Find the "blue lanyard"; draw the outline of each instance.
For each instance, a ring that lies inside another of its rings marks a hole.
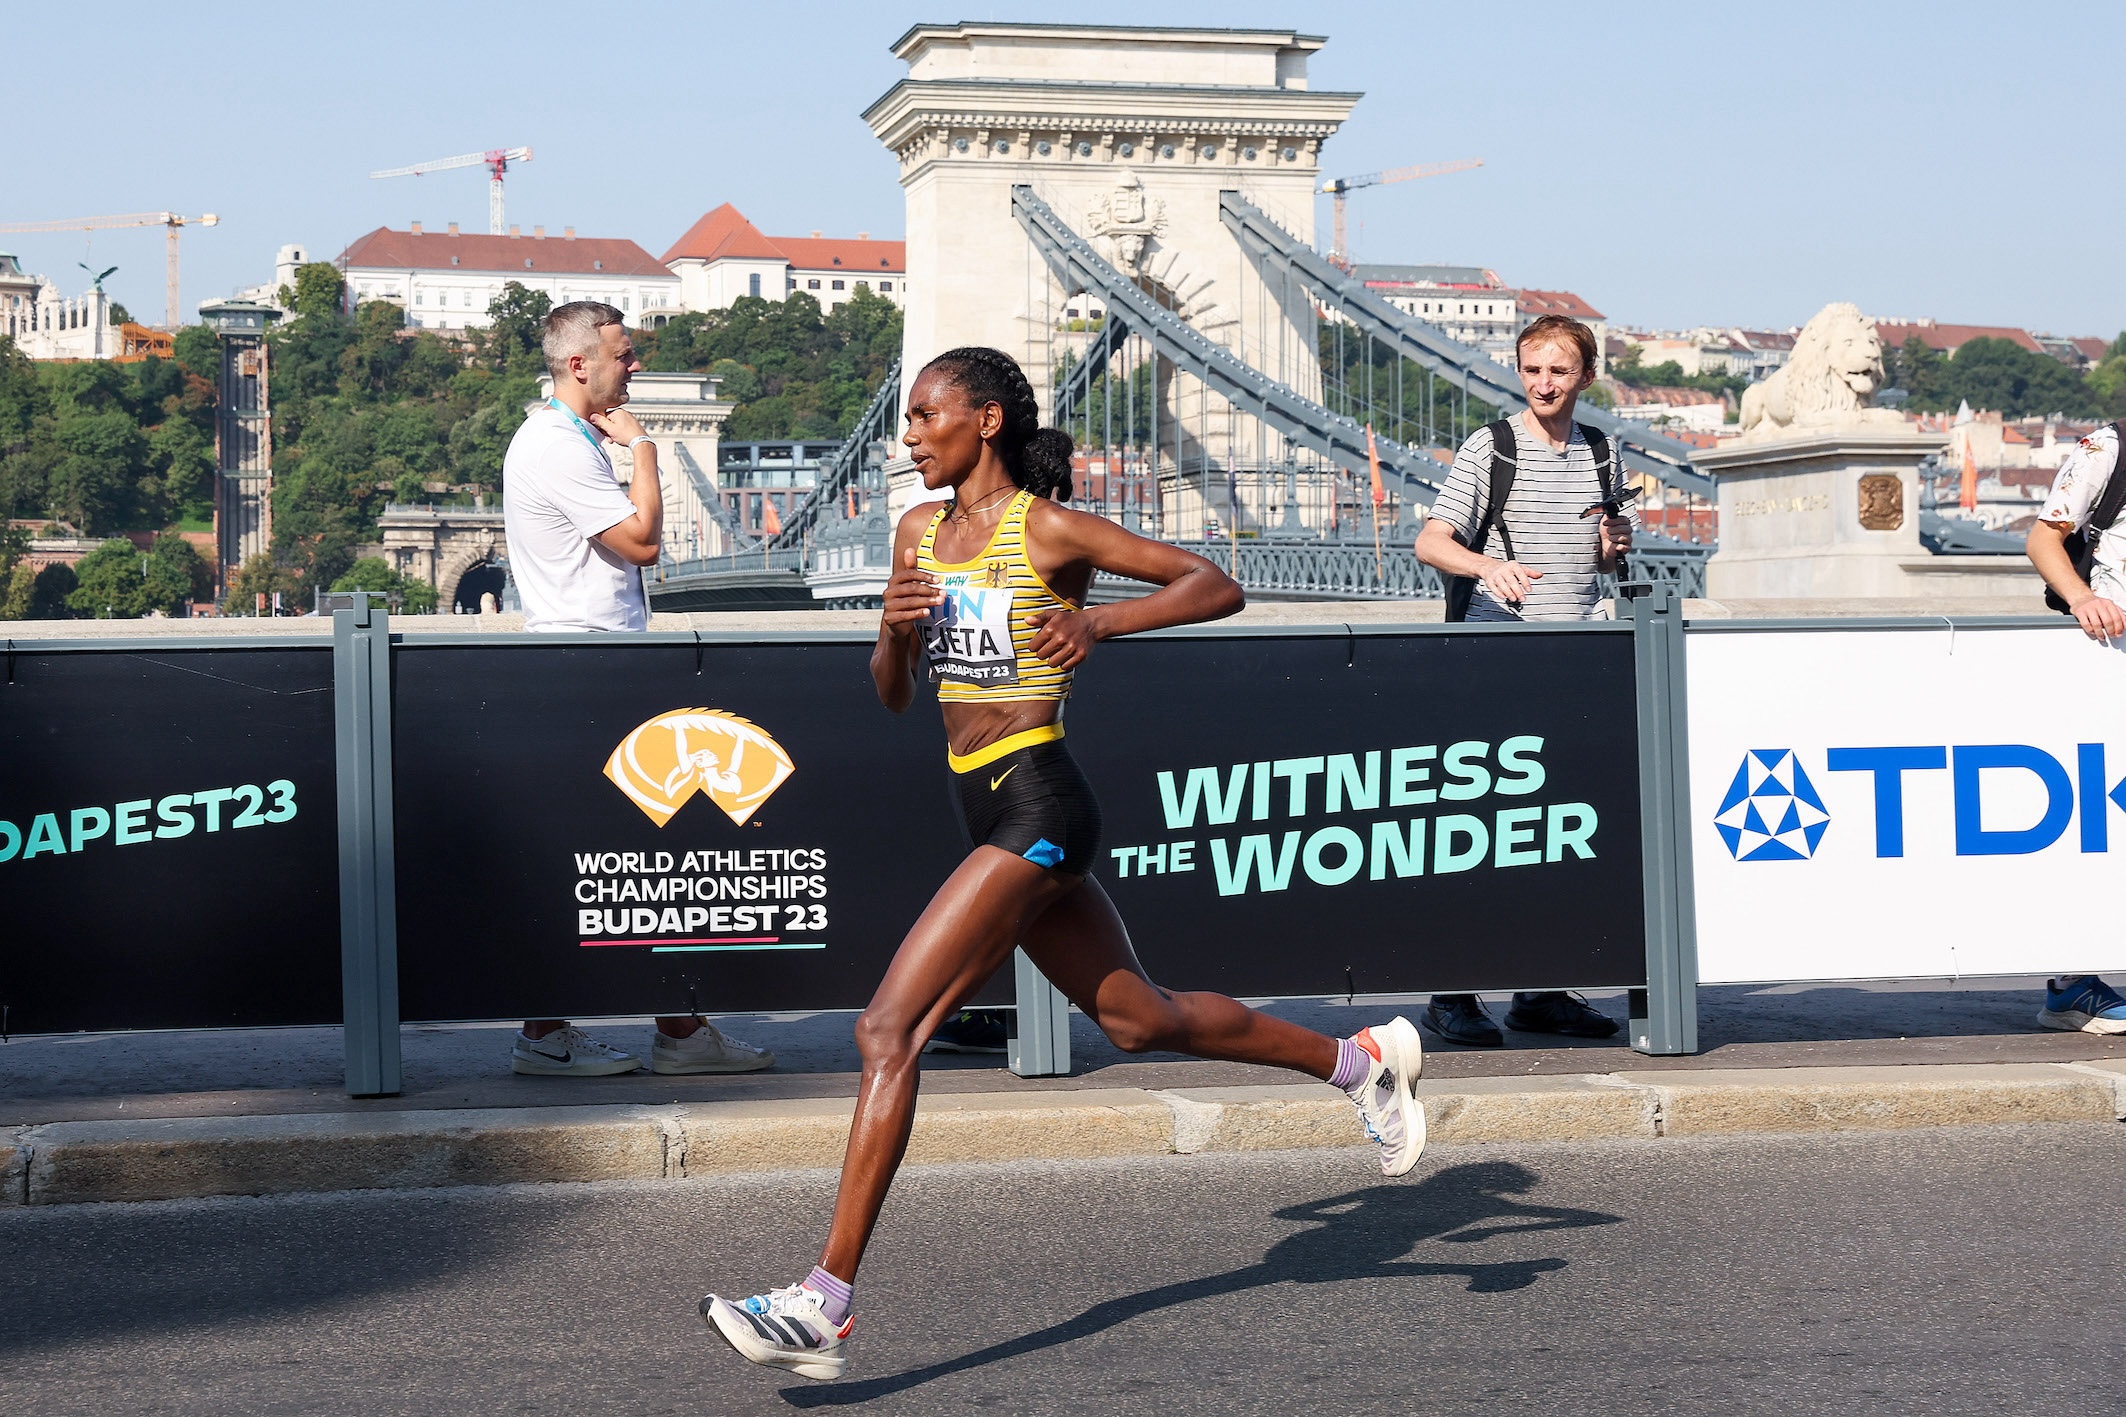
[[[547,401],[548,405],[565,415],[599,455],[603,459],[610,462],[599,439],[592,428],[571,410],[551,396]]]

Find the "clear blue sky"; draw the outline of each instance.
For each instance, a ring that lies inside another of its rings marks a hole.
[[[912,23],[962,18],[1289,27],[1330,36],[1311,68],[1315,87],[1365,92],[1351,122],[1324,152],[1332,175],[1442,158],[1483,157],[1482,171],[1367,191],[1351,201],[1360,259],[1482,263],[1512,283],[1575,290],[1619,322],[1794,324],[1835,298],[1873,312],[2109,335],[2126,326],[2126,176],[2118,159],[2126,8],[2116,3],[1571,3],[1109,3],[901,6],[872,3],[511,5],[370,0],[360,5],[87,3],[15,8],[0,119],[12,140],[0,222],[162,209],[220,214],[221,227],[185,234],[185,307],[267,277],[276,246],[298,240],[327,257],[375,225],[485,223],[485,182],[478,169],[376,182],[366,172],[495,145],[531,144],[538,158],[509,177],[510,220],[632,238],[659,253],[700,213],[728,199],[771,234],[900,235],[904,220],[894,164],[857,115],[899,76],[887,46]],[[161,316],[162,232],[0,236],[0,243],[75,294],[87,280],[76,261],[122,267],[109,288],[136,313]]]

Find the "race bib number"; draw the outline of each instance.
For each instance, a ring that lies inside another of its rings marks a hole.
[[[941,572],[937,579],[946,599],[931,610],[923,628],[930,683],[951,681],[979,685],[1016,684],[1018,675],[1010,623],[1013,594],[1009,587],[983,584],[997,579],[982,571]]]

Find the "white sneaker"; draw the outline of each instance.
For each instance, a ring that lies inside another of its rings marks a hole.
[[[842,1376],[847,1360],[840,1350],[853,1326],[853,1316],[836,1325],[824,1316],[818,1294],[800,1284],[734,1303],[711,1293],[702,1299],[698,1308],[703,1318],[733,1348],[753,1363],[783,1368],[808,1379],[831,1380]]]
[[[520,1074],[556,1076],[607,1076],[635,1071],[642,1065],[636,1056],[591,1038],[574,1026],[565,1026],[535,1041],[521,1032],[516,1035],[511,1054],[513,1072]]]
[[[1423,1106],[1412,1090],[1422,1068],[1422,1043],[1415,1027],[1399,1016],[1386,1025],[1364,1029],[1352,1039],[1371,1061],[1363,1086],[1353,1095],[1367,1135],[1380,1147],[1382,1173],[1393,1178],[1406,1174],[1421,1156],[1426,1140],[1426,1121]]]
[[[773,1066],[775,1058],[771,1051],[725,1035],[704,1019],[695,1033],[683,1038],[672,1038],[658,1030],[654,1033],[650,1068],[657,1074],[743,1073],[766,1069]]]

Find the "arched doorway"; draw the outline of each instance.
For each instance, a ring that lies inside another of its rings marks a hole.
[[[503,568],[492,560],[466,569],[459,577],[452,601],[453,613],[470,614],[480,613],[482,595],[493,595],[498,607],[501,602],[507,578]]]

